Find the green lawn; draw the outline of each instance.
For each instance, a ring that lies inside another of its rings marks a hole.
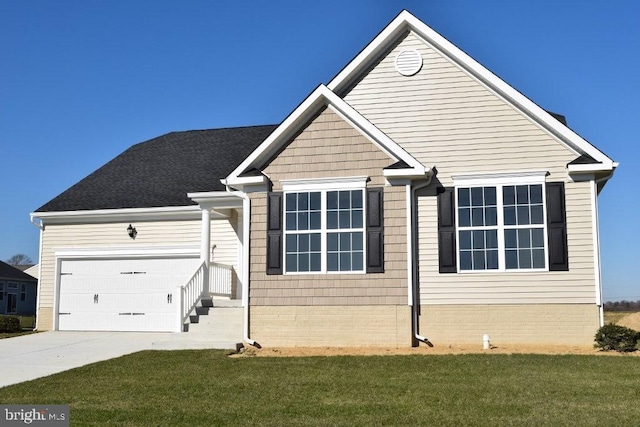
[[[358,356],[286,358],[251,357],[229,358],[221,351],[180,351],[168,352],[147,351],[92,365],[42,379],[0,389],[1,403],[71,404],[71,425],[147,425],[151,426],[244,425],[275,426],[301,425],[344,426],[442,425],[461,426],[480,425],[591,426],[640,424],[640,357],[628,356],[462,355]]]
[[[35,333],[31,330],[24,330],[20,332],[10,333],[0,332],[0,339],[16,337],[21,335],[25,335],[33,333]]]

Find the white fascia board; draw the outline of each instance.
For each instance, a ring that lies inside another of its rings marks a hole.
[[[96,223],[107,222],[118,222],[164,220],[195,219],[200,218],[200,208],[195,205],[191,206],[140,208],[107,209],[99,210],[65,211],[57,212],[34,212],[30,214],[31,218],[36,218],[41,220],[43,225],[52,224]]]
[[[412,168],[408,169],[404,168],[405,169],[384,169],[383,176],[387,178],[403,178],[416,179],[425,178],[432,173],[431,169],[427,170],[424,172],[417,171]]]
[[[231,172],[225,180],[226,184],[232,186],[246,184],[241,181],[247,177],[242,177],[238,176],[260,159],[266,158],[275,153],[279,146],[277,142],[286,140],[295,133],[296,130],[311,118],[317,107],[324,105],[324,100],[321,95],[323,86],[319,86],[268,136],[238,167]],[[253,182],[248,184],[254,184]]]
[[[578,152],[584,152],[603,164],[608,171],[614,168],[612,160],[594,146],[567,127],[533,102],[490,71],[407,11],[403,11],[327,85],[329,89],[338,93],[350,84],[370,64],[403,34],[407,31],[413,31],[420,37],[473,76],[523,112],[550,132],[566,145]]]
[[[187,196],[198,204],[201,208],[217,210],[224,209],[234,209],[242,207],[242,198],[239,196],[229,192],[223,191],[216,192],[206,192],[188,193]]]
[[[610,171],[614,170],[619,163],[615,162],[611,164],[596,163],[592,164],[571,164],[567,166],[567,169],[570,174],[575,173],[589,173]]]
[[[487,174],[456,175],[451,177],[456,187],[463,186],[486,185],[497,184],[514,184],[525,183],[529,184],[540,183],[544,183],[545,179],[548,174],[548,171],[521,171],[519,172],[511,172]]]
[[[418,174],[424,175],[427,171],[424,165],[417,160],[383,132],[365,118],[345,101],[327,88],[323,86],[325,89],[325,95],[330,104],[331,109],[353,127],[357,129],[368,139],[389,156],[403,161]]]
[[[201,254],[198,246],[167,247],[161,246],[154,246],[152,247],[111,247],[107,248],[103,247],[90,248],[54,248],[54,253],[57,259],[64,259],[125,258],[149,258],[172,257],[197,257]]]
[[[240,176],[236,177],[231,181],[228,179],[222,179],[221,182],[225,185],[230,185],[232,182],[234,187],[239,186],[267,184],[267,178],[263,175],[259,176],[248,176],[242,177]]]
[[[377,35],[360,53],[327,84],[327,87],[334,92],[338,93],[366,68],[395,41],[401,35],[408,30],[408,18],[414,16],[404,9],[400,14]]]
[[[369,178],[368,176],[359,176],[355,177],[341,177],[323,178],[301,179],[280,180],[283,191],[304,191],[346,189],[366,188],[366,183]]]
[[[320,85],[281,125],[224,180],[227,184],[232,186],[263,183],[254,179],[259,177],[239,177],[242,172],[262,159],[267,158],[276,152],[285,141],[297,132],[323,107],[329,107],[363,135],[389,156],[405,162],[419,175],[423,175],[428,171],[425,167],[390,138],[324,85]]]

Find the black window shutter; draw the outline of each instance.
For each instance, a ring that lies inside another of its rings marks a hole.
[[[367,260],[366,273],[384,273],[384,260],[383,207],[383,188],[379,187],[367,188]]]
[[[280,192],[269,192],[267,198],[267,242],[266,249],[267,267],[266,272],[268,275],[283,274],[283,229],[282,200],[283,194]]]
[[[548,235],[548,259],[550,271],[569,271],[568,262],[567,229],[566,224],[565,195],[564,186],[564,182],[547,182],[546,187],[547,219]]]
[[[457,255],[455,229],[455,189],[450,187],[440,189],[437,199],[438,219],[438,241],[439,273],[457,273]]]

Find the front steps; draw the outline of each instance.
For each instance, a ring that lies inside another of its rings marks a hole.
[[[242,347],[243,337],[243,324],[244,312],[240,300],[218,299],[202,299],[189,317],[189,322],[184,325],[184,332],[173,334],[169,340],[153,343],[152,348],[161,350],[194,349],[225,349],[238,351]]]

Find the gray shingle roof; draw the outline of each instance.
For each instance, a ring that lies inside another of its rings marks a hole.
[[[219,182],[238,166],[278,125],[173,132],[133,146],[38,209],[37,212],[44,212],[175,206],[186,206],[195,204],[186,196],[189,192],[212,191],[222,191],[225,187]]]
[[[0,280],[18,280],[23,281],[36,282],[37,280],[31,276],[12,266],[0,260]]]

